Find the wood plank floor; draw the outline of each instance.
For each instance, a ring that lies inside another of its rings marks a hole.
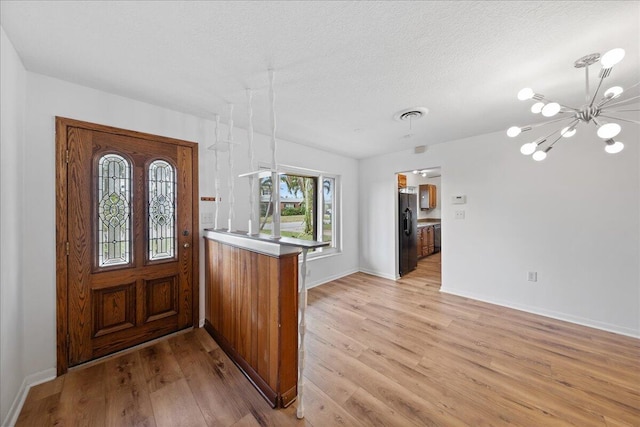
[[[203,329],[196,329],[84,367],[31,389],[18,421],[19,426],[282,426],[294,425],[329,426],[479,426],[500,425],[543,426],[640,426],[640,340],[608,333],[455,296],[440,293],[440,259],[438,254],[420,261],[418,269],[396,282],[358,273],[310,290],[309,295],[306,378],[305,420],[295,418],[295,404],[284,410],[272,410]]]

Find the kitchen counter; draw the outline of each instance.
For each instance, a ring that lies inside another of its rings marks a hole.
[[[417,225],[418,228],[422,228],[435,225],[439,225],[442,223],[438,222],[418,222]]]

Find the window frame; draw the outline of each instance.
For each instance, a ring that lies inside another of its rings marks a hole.
[[[341,175],[288,165],[278,165],[278,171],[287,175],[291,175],[304,177],[308,177],[316,179],[316,190],[314,199],[315,225],[315,233],[318,239],[323,239],[324,235],[323,229],[324,213],[324,205],[325,199],[323,183],[325,178],[333,179],[334,185],[332,199],[332,229],[331,246],[318,248],[308,253],[308,259],[317,259],[342,253],[342,240],[341,225],[342,221],[341,200]],[[262,162],[258,164],[260,169],[271,170],[271,165]],[[259,206],[260,202],[260,192],[258,188],[258,214],[260,214]],[[259,185],[259,180],[256,180],[256,185]]]

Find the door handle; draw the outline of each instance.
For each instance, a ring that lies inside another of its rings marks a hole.
[[[189,248],[190,246],[190,244],[188,243],[184,243],[183,246],[185,248]]]
[[[412,211],[408,208],[404,210],[403,217],[403,223],[404,231],[403,229],[404,234],[408,236],[411,235],[412,228],[411,225]]]

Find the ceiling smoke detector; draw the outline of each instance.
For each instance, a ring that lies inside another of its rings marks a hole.
[[[402,110],[394,115],[394,119],[397,121],[413,121],[422,118],[428,114],[428,109],[424,107],[413,107]]]

